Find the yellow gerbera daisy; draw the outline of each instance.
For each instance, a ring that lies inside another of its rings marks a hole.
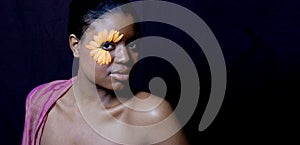
[[[109,64],[111,62],[111,58],[112,59],[110,54],[109,51],[104,49],[103,46],[106,43],[116,43],[120,41],[123,37],[123,34],[120,34],[120,32],[115,30],[111,30],[109,33],[106,29],[102,30],[104,31],[98,32],[98,34],[94,36],[92,42],[91,40],[87,46],[85,47],[91,50],[90,54],[99,65],[105,64]]]

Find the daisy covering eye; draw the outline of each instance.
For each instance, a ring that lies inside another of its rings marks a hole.
[[[94,36],[92,42],[91,40],[87,46],[85,47],[91,50],[90,54],[99,65],[105,64],[109,64],[111,61],[112,60],[109,50],[111,50],[113,49],[109,47],[114,44],[117,43],[123,38],[123,34],[120,34],[120,32],[115,30],[111,30],[109,33],[106,29],[102,30],[104,31],[98,32],[98,34]]]

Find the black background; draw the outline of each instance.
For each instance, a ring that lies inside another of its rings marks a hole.
[[[203,97],[201,98],[195,113],[184,129],[189,139],[192,144],[209,143],[215,143],[219,142],[236,144],[285,141],[289,142],[295,139],[292,132],[296,130],[295,118],[296,106],[292,103],[294,99],[300,96],[298,92],[300,77],[299,39],[300,13],[299,8],[300,2],[296,0],[194,0],[187,1],[180,0],[169,0],[188,8],[200,16],[209,26],[216,36],[222,48],[226,61],[228,77],[226,96],[222,107],[216,119],[208,129],[202,132],[197,130],[209,93],[209,72],[205,58],[200,48],[187,36],[175,28],[163,24],[149,23],[145,25],[147,35],[157,35],[167,37],[183,46],[190,54],[197,65],[202,85],[201,92]],[[25,110],[25,99],[30,90],[40,84],[59,79],[67,79],[71,77],[72,55],[68,45],[67,25],[68,5],[70,0],[1,0],[0,5],[0,46],[1,50],[0,63],[1,103],[0,144],[21,144]],[[146,63],[144,70],[150,69],[155,73],[159,72],[167,77],[172,68],[164,70],[166,63],[161,63]],[[166,96],[172,105],[176,104],[176,91],[171,91],[170,96],[174,95],[174,98]],[[172,84],[169,88],[176,89],[177,85]],[[168,79],[172,83],[175,79]]]

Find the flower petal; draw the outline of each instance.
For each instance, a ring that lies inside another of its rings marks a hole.
[[[94,59],[96,61],[97,61],[99,57],[102,53],[101,51],[97,51],[99,52],[95,54]]]
[[[103,60],[105,53],[105,51],[104,50],[100,50],[101,55],[98,57],[97,61],[99,65],[102,65],[103,64]]]
[[[115,42],[115,38],[116,40],[119,36],[119,33],[121,32],[117,31],[116,31],[113,36],[113,40],[111,41]]]
[[[98,34],[94,36],[92,41],[90,41],[88,45],[85,46],[92,51],[90,51],[90,56],[92,56],[94,60],[95,61],[100,65],[104,64],[108,64],[111,63],[112,59],[112,58],[109,51],[101,49],[101,48],[99,49],[104,42],[112,42],[116,43],[120,41],[123,37],[125,35],[121,34],[119,33],[121,32],[114,30],[110,30],[109,33],[106,29],[102,30],[104,31],[98,32]]]
[[[119,42],[123,37],[125,35],[122,34],[112,42],[116,43]]]
[[[95,47],[90,45],[86,45],[86,48],[91,49],[89,50],[93,50],[97,48]]]
[[[107,60],[108,58],[107,53],[109,52],[105,52],[104,63],[105,64],[107,64]]]
[[[95,56],[96,52],[97,54],[99,50],[100,52],[100,49],[95,49],[90,52],[90,56]]]
[[[98,42],[100,38],[98,35],[95,35],[93,38],[95,42]]]
[[[97,48],[100,47],[100,44],[99,44],[94,41],[90,41],[89,45],[93,46]]]
[[[99,38],[97,42],[100,46],[102,43],[107,41],[107,34],[108,36],[107,32],[108,33],[106,29],[104,29],[104,31],[98,33],[98,36]]]
[[[108,37],[108,31],[105,29],[104,29],[101,35],[101,37]]]
[[[111,61],[111,56],[109,52],[107,52],[107,60],[106,58],[107,62],[105,63],[109,64]]]
[[[113,40],[114,34],[116,31],[115,30],[111,30],[108,36],[107,41],[110,42]]]
[[[105,63],[106,55],[106,51],[103,50],[102,53],[101,57],[99,57],[98,62],[100,62],[100,66],[101,65]]]

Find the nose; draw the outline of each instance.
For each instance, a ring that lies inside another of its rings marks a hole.
[[[130,58],[127,50],[125,44],[120,44],[116,47],[115,52],[115,56],[114,61],[117,63],[122,63],[124,64],[129,62]]]

